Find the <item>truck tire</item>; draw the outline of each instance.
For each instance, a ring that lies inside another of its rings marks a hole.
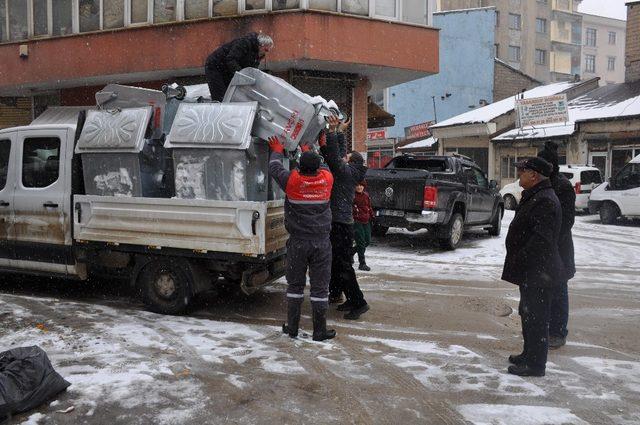
[[[498,207],[496,212],[494,218],[492,219],[491,226],[488,231],[489,235],[492,236],[496,236],[494,237],[500,236],[501,230],[501,223],[503,214],[502,212],[502,208]]]
[[[389,227],[376,224],[374,224],[373,223],[371,232],[373,236],[378,236],[378,237],[386,235],[387,231],[388,231]]]
[[[505,195],[504,198],[504,208],[507,210],[514,210],[517,206],[517,202],[514,196],[512,195]]]
[[[142,299],[147,308],[154,312],[162,314],[176,315],[184,313],[187,309],[192,297],[191,281],[190,272],[188,266],[183,262],[170,259],[158,259],[152,261],[146,265],[139,275],[139,285],[142,295]]]
[[[452,216],[449,222],[445,226],[446,228],[444,233],[448,236],[438,239],[440,247],[447,250],[455,250],[459,245],[462,239],[462,236],[464,232],[464,220],[462,214],[455,212]]]
[[[608,224],[606,225],[614,224],[620,215],[620,211],[617,205],[612,202],[604,202],[601,206],[599,212],[602,225],[603,224]]]

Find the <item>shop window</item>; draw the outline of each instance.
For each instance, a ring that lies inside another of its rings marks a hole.
[[[238,0],[225,0],[219,1],[215,0],[213,6],[213,16],[221,16],[238,15]]]
[[[154,0],[154,23],[158,23],[171,22],[176,20],[176,0]]]
[[[298,0],[272,0],[272,6],[273,10],[295,9],[299,8],[300,6],[300,1]]]
[[[0,141],[0,190],[5,189],[7,179],[11,147],[11,140],[5,139]]]
[[[100,0],[80,0],[79,5],[79,18],[80,32],[96,31],[100,29]]]
[[[55,3],[55,7],[52,8],[52,33],[54,36],[59,35],[66,35],[72,33],[72,0],[57,0]]]
[[[311,9],[331,11],[337,11],[337,0],[309,0],[309,8]]]
[[[111,29],[124,27],[125,5],[123,0],[103,0],[103,5],[104,9],[103,14],[103,24],[105,29]]]
[[[193,0],[185,2],[185,11],[184,13],[185,19],[192,19],[205,18],[209,16],[209,0]]]
[[[41,36],[48,35],[49,31],[48,26],[48,0],[33,0],[33,10],[34,36]]]
[[[58,180],[59,172],[59,161],[60,139],[55,137],[47,138],[29,138],[24,140],[22,166],[22,182],[24,187],[31,188],[40,188],[49,186]]]
[[[8,41],[8,32],[6,22],[6,16],[7,18],[6,11],[7,13],[6,6],[6,0],[0,0],[0,42]]]
[[[247,11],[258,10],[262,10],[266,9],[266,0],[245,0],[245,10]]]
[[[343,13],[347,13],[359,15],[368,16],[369,14],[369,0],[342,0],[341,6],[341,10]]]
[[[147,0],[130,0],[131,4],[131,11],[130,20],[131,24],[140,24],[148,22],[148,7],[149,5]]]
[[[9,32],[10,40],[22,40],[28,38],[28,24],[27,15],[28,17],[27,2],[24,0],[9,0],[8,4],[9,24]]]

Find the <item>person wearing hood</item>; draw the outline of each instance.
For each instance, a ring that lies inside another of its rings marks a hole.
[[[228,88],[235,73],[247,67],[252,67],[257,68],[264,57],[273,47],[274,43],[270,36],[264,34],[251,33],[231,41],[219,47],[207,57],[205,64],[205,74],[212,100],[221,102]]]
[[[545,376],[548,348],[550,305],[554,293],[564,272],[564,265],[561,259],[558,246],[562,217],[562,213],[559,200],[552,187],[549,178],[553,171],[553,166],[543,159],[536,157],[516,164],[521,185],[524,190],[514,218],[511,222],[505,242],[506,252],[502,279],[519,286],[520,295],[519,312],[521,319],[524,344],[522,353],[509,356],[509,362],[513,364],[508,369],[509,373],[520,376]]]
[[[549,349],[556,349],[565,345],[568,332],[567,328],[569,312],[568,287],[568,280],[574,277],[576,271],[575,267],[574,250],[572,235],[572,230],[575,220],[575,210],[576,194],[571,183],[559,170],[558,146],[552,142],[546,142],[543,150],[538,153],[538,157],[543,158],[554,166],[549,179],[554,190],[560,202],[562,213],[562,224],[558,243],[560,253],[565,269],[565,274],[559,280],[555,294],[552,298],[549,328]]]
[[[370,267],[366,264],[365,255],[366,247],[371,243],[371,221],[375,215],[371,205],[370,197],[366,191],[366,181],[363,180],[356,185],[353,207],[354,229],[356,248],[356,253],[358,254],[359,270],[370,271]]]
[[[340,145],[344,143],[344,136],[342,132],[346,126],[336,116],[330,116],[328,120],[329,126],[328,134],[320,140],[321,152],[335,180],[331,195],[331,206],[332,218],[331,231],[332,259],[330,287],[330,298],[334,300],[339,299],[343,291],[347,297],[346,302],[337,307],[339,311],[346,311],[344,318],[348,320],[356,320],[370,309],[359,286],[355,272],[351,261],[353,257],[354,229],[353,205],[356,184],[363,180],[367,169],[364,165],[364,159],[360,153],[352,152],[346,155],[346,161],[340,157]]]
[[[286,193],[284,209],[285,219],[285,227],[288,232],[286,267],[287,293],[287,323],[283,325],[283,332],[293,338],[297,338],[306,281],[307,270],[309,271],[310,291],[310,299],[312,307],[313,341],[322,341],[336,337],[335,330],[326,330],[326,315],[328,308],[328,299],[332,252],[330,239],[331,221],[330,199],[334,180],[329,170],[320,167],[322,158],[314,151],[305,151],[300,158],[298,168],[292,171],[286,170],[282,162],[284,155],[284,146],[277,136],[272,136],[268,141],[271,152],[269,166],[269,174]]]

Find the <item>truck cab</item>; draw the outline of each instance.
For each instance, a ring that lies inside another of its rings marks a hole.
[[[637,156],[628,163],[613,177],[609,181],[598,186],[591,192],[591,197],[589,201],[589,209],[591,213],[599,213],[602,224],[614,224],[619,217],[640,217],[640,155]]]

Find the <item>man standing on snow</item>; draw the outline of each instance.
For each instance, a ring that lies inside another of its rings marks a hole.
[[[344,143],[344,137],[342,133],[343,123],[335,116],[328,117],[329,129],[325,142],[321,143],[321,151],[329,168],[333,174],[335,182],[331,195],[331,210],[332,214],[331,235],[332,255],[330,297],[340,297],[343,290],[347,298],[346,302],[337,307],[339,311],[347,311],[344,318],[350,320],[356,320],[363,314],[368,311],[369,307],[360,289],[352,263],[354,235],[353,204],[356,184],[363,180],[367,169],[364,165],[364,158],[357,152],[348,153],[346,163],[340,156],[340,144]]]
[[[286,278],[288,284],[287,291],[287,323],[283,325],[283,332],[293,338],[297,337],[306,280],[307,269],[309,270],[310,290],[310,298],[312,306],[313,340],[318,341],[334,338],[336,334],[335,330],[326,330],[326,315],[328,307],[329,282],[331,270],[331,244],[329,236],[331,225],[330,197],[333,184],[333,177],[327,169],[320,169],[321,157],[312,151],[306,151],[301,155],[298,169],[293,171],[286,170],[283,165],[284,147],[276,135],[268,139],[271,152],[269,167],[269,174],[286,193],[285,206],[285,227],[288,232]]]
[[[562,224],[559,239],[559,250],[564,266],[565,275],[561,277],[555,293],[552,298],[549,328],[549,349],[556,349],[566,344],[567,328],[569,311],[568,292],[568,280],[574,276],[576,271],[575,267],[574,250],[572,235],[572,230],[575,220],[575,208],[576,194],[571,183],[559,170],[558,146],[552,142],[547,142],[544,149],[538,153],[538,157],[542,158],[552,164],[553,171],[549,178],[551,185],[559,199],[562,211]]]
[[[548,179],[554,168],[546,161],[537,157],[516,164],[521,184],[524,190],[506,238],[506,255],[502,279],[519,286],[520,292],[519,313],[521,317],[524,346],[522,354],[509,356],[509,361],[514,364],[507,369],[509,373],[521,376],[544,376],[548,351],[549,321],[551,300],[560,278],[564,273],[564,266],[559,254],[558,243],[562,221],[562,213],[559,201]]]
[[[263,34],[252,33],[234,40],[223,45],[210,54],[206,60],[205,65],[205,72],[212,100],[221,102],[230,83],[235,73],[247,67],[258,67],[261,61],[274,45],[273,41],[270,36]]]

